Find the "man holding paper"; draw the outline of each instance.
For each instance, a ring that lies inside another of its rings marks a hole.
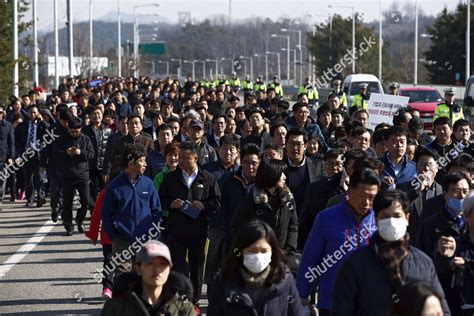
[[[208,234],[209,213],[216,212],[220,209],[220,191],[214,176],[198,166],[198,145],[193,142],[185,142],[180,145],[178,168],[165,176],[160,188],[159,193],[164,209],[170,209],[168,224],[169,239],[166,241],[171,251],[172,260],[174,265],[173,269],[185,275],[188,271],[194,290],[193,305],[198,303],[201,293],[202,279],[199,272],[204,260],[204,251]],[[186,268],[189,262],[189,269]]]

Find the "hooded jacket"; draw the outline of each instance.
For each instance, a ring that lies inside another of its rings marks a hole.
[[[114,298],[106,302],[100,316],[149,316],[153,315],[180,316],[195,316],[194,307],[189,298],[193,296],[193,290],[189,280],[177,272],[171,271],[167,281],[164,285],[162,295],[163,303],[153,309],[153,313],[149,313],[149,308],[140,297],[141,293],[141,279],[135,272],[127,273],[119,277],[114,286]]]

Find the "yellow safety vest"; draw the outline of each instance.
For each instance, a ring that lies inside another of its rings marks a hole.
[[[263,82],[257,82],[259,81],[255,82],[254,86],[255,92],[260,91],[260,90],[266,92],[266,84]]]
[[[306,93],[308,97],[308,100],[315,100],[319,99],[319,95],[318,91],[315,87],[311,86],[308,87],[305,85],[301,86],[300,87],[298,93]]]
[[[352,103],[351,107],[352,106],[356,106],[359,108],[367,109],[368,107],[368,101],[362,98],[364,97],[359,93],[355,95],[354,95]]]
[[[277,85],[273,82],[271,83],[270,83],[269,87],[274,88],[272,89],[276,89],[275,90],[276,95],[281,96],[283,96],[283,89],[281,84]]]
[[[244,80],[242,86],[243,90],[245,91],[249,91],[253,89],[253,84],[252,82],[248,80]]]
[[[438,104],[435,110],[433,118],[433,123],[437,118],[442,117],[446,117],[450,119],[451,120],[451,124],[454,124],[457,120],[461,119],[465,119],[464,118],[463,110],[461,106],[459,106],[459,111],[453,111],[449,106],[444,103],[439,103],[441,104]]]

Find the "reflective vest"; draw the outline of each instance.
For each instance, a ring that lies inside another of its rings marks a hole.
[[[249,80],[244,80],[242,84],[242,87],[244,91],[249,91],[253,90],[253,83]]]
[[[266,84],[262,81],[256,81],[254,85],[254,88],[255,92],[260,91],[260,90],[266,92]]]
[[[345,92],[343,92],[342,90],[337,94],[340,100],[340,102],[341,106],[342,106],[346,107],[347,105],[347,98]]]
[[[231,78],[229,81],[231,87],[236,88],[236,87],[240,88],[241,85],[240,80],[239,78]]]
[[[351,107],[353,106],[357,106],[360,110],[360,108],[367,109],[368,105],[367,98],[366,96],[362,96],[359,92],[358,94],[354,95]]]
[[[298,93],[306,93],[308,97],[308,100],[312,101],[313,100],[318,100],[319,98],[318,90],[316,88],[309,84],[301,86],[300,87]]]
[[[275,89],[276,96],[277,95],[282,97],[283,95],[283,89],[281,84],[278,84],[278,85],[274,82],[273,82],[269,84],[269,87],[273,88],[274,89]]]
[[[462,106],[458,104],[454,104],[450,107],[444,103],[439,103],[441,104],[438,104],[435,110],[433,118],[433,123],[437,118],[442,117],[446,117],[450,119],[452,125],[453,124],[458,120],[461,119],[464,119],[464,116]]]

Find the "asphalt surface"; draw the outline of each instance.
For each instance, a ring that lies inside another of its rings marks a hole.
[[[76,232],[72,237],[64,237],[64,229],[59,221],[55,224],[50,219],[50,211],[49,207],[35,208],[25,208],[25,201],[13,202],[4,202],[3,208],[0,212],[0,315],[99,315],[104,302],[100,297],[102,288],[101,284],[96,283],[93,277],[94,272],[102,266],[102,253],[100,245],[95,246],[83,235]]]
[[[102,250],[101,245],[94,246],[88,238],[77,232],[77,226],[73,236],[66,236],[60,218],[56,224],[51,221],[49,203],[40,208],[26,208],[26,201],[9,202],[5,201],[0,212],[0,315],[99,315],[104,303],[101,298],[102,284],[97,282],[94,276],[102,266]],[[201,310],[205,316],[207,303],[206,296],[206,286],[203,286],[203,298],[200,302]],[[87,231],[89,222],[85,221]]]

